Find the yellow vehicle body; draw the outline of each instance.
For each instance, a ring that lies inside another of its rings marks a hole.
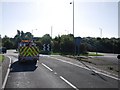
[[[32,61],[37,62],[35,61],[39,60],[39,50],[37,46],[32,42],[28,40],[23,41],[23,39],[19,45],[18,50],[19,51],[18,60],[20,62]]]

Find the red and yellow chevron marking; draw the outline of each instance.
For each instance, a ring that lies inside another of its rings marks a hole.
[[[19,48],[21,49],[18,51],[20,51],[20,55],[23,56],[35,56],[39,54],[39,49],[35,46],[30,47],[24,46]]]
[[[24,47],[26,46],[22,47],[22,50],[20,54],[24,56],[24,54],[29,47]]]

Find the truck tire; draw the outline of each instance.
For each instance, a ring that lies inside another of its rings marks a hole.
[[[37,64],[37,60],[34,60],[33,63],[36,64]]]
[[[18,63],[21,64],[21,59],[18,55]]]

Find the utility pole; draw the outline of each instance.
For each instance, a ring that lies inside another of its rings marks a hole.
[[[53,27],[51,25],[51,53],[52,51],[52,37],[53,29],[52,31]]]
[[[32,29],[32,35],[33,35],[32,40],[32,42],[34,37],[33,32],[34,30],[38,30],[36,29]]]
[[[102,28],[98,28],[100,29],[100,36],[102,39]]]
[[[73,4],[73,36],[74,36],[74,0],[73,1],[73,2],[70,2],[70,4]]]
[[[51,39],[52,37],[52,25],[51,27]]]
[[[69,3],[72,4],[73,4],[73,42],[75,45],[75,41],[74,37],[75,39],[74,32],[74,0],[71,2]],[[76,44],[74,47],[74,56],[76,52]]]

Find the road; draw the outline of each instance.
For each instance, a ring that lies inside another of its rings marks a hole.
[[[68,58],[57,56],[41,55],[40,54],[40,59],[37,64],[38,65],[34,65],[30,63],[20,64],[18,64],[17,53],[12,53],[15,51],[7,51],[9,52],[5,55],[9,56],[12,60],[11,70],[9,75],[8,78],[5,88],[69,88],[79,90],[77,89],[84,88],[118,88],[118,80],[115,79],[99,73],[97,73],[90,69],[86,69],[85,67],[87,67],[82,63],[76,64],[78,63],[69,62],[69,58]],[[112,89],[114,90],[116,89]]]
[[[108,63],[112,64],[110,63],[114,64],[118,64],[118,62],[117,55],[119,54],[114,54],[102,53],[98,53],[103,55],[105,56],[100,56],[94,57],[100,59],[101,59],[105,61],[107,61],[107,63]]]

